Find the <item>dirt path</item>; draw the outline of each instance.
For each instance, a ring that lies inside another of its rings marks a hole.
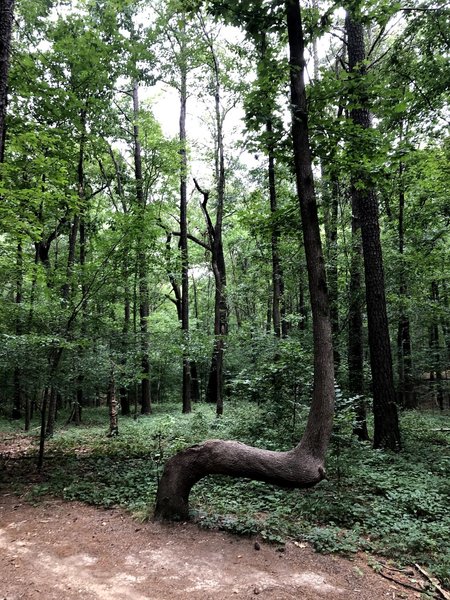
[[[419,594],[392,583],[373,572],[361,558],[351,561],[336,557],[316,554],[309,548],[288,544],[283,551],[262,543],[258,551],[253,540],[239,538],[222,533],[203,531],[191,524],[165,525],[150,523],[141,524],[119,510],[101,510],[78,503],[68,503],[52,500],[33,507],[10,494],[2,494],[0,498],[0,600],[162,600],[175,599],[204,600],[246,599],[283,600],[299,599],[370,600],[419,598]]]

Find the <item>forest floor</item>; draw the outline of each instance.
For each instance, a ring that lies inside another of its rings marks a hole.
[[[166,600],[170,599],[213,600],[262,598],[266,600],[313,599],[353,600],[412,599],[420,598],[421,594],[389,580],[372,570],[365,555],[357,554],[352,561],[336,556],[316,554],[307,544],[289,543],[280,547],[220,532],[206,531],[188,523],[167,525],[151,522],[141,523],[120,509],[100,509],[81,503],[48,498],[34,505],[25,502],[17,495],[3,491],[0,495],[0,600],[98,600]],[[394,579],[402,579],[400,573],[394,573]]]

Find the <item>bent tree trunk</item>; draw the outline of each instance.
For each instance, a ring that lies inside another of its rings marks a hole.
[[[334,403],[334,379],[333,354],[324,262],[322,253],[316,203],[313,182],[307,123],[305,86],[304,81],[303,35],[298,0],[287,0],[286,5],[290,50],[291,84],[293,115],[292,132],[298,191],[300,202],[313,317],[314,355],[314,387],[311,408],[305,432],[299,444],[292,450],[285,452],[276,452],[255,448],[233,441],[211,440],[178,453],[167,462],[158,488],[155,517],[169,520],[189,518],[189,493],[195,483],[209,474],[220,474],[254,479],[290,488],[311,487],[325,477],[324,460],[331,432]]]

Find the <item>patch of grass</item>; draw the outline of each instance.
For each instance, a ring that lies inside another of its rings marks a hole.
[[[434,430],[444,426],[446,415],[411,412],[402,415],[403,452],[396,454],[372,450],[369,444],[359,443],[351,435],[351,419],[338,417],[327,464],[328,480],[309,490],[285,490],[259,482],[216,476],[203,479],[193,489],[191,499],[193,515],[202,527],[215,527],[243,535],[260,535],[266,540],[280,544],[286,539],[307,540],[319,551],[350,554],[363,549],[406,563],[418,562],[433,571],[446,586],[450,585],[450,512],[450,437],[448,433]],[[119,424],[120,435],[116,438],[106,438],[107,413],[105,409],[84,410],[84,426],[62,427],[47,444],[47,459],[44,480],[29,486],[29,496],[35,499],[44,494],[54,494],[69,500],[75,499],[106,507],[121,506],[141,515],[151,511],[164,462],[177,451],[208,438],[237,439],[250,444],[283,451],[300,438],[305,412],[300,410],[295,429],[289,419],[284,420],[263,407],[241,404],[228,407],[224,418],[216,419],[213,406],[197,405],[192,415],[180,415],[178,405],[156,411],[152,416],[138,419],[122,418]]]

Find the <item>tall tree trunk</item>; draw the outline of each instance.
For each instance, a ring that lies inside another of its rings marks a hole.
[[[0,164],[4,161],[6,131],[6,114],[8,83],[8,78],[10,62],[10,49],[13,23],[14,19],[14,0],[0,0]]]
[[[64,305],[67,305],[73,293],[73,273],[76,255],[77,240],[80,228],[81,217],[80,214],[83,209],[85,200],[84,185],[84,159],[86,136],[86,113],[83,109],[80,114],[81,132],[77,170],[77,193],[80,206],[73,219],[69,234],[69,243],[66,273],[66,281],[62,287],[61,294]],[[52,381],[53,376],[56,372],[62,356],[62,349],[60,349],[50,358],[51,372],[49,393],[48,396],[48,412],[47,423],[45,431],[45,437],[51,437],[54,432],[54,427],[57,411],[57,391]],[[70,318],[65,332],[68,334],[71,326]],[[74,407],[76,415],[76,399]]]
[[[358,397],[355,404],[356,420],[353,430],[354,434],[362,441],[367,441],[369,437],[367,428],[366,409],[364,398],[364,387],[363,318],[362,311],[363,303],[362,272],[363,256],[359,212],[355,187],[351,185],[350,190],[352,213],[352,236],[350,270],[349,301],[348,334],[348,382],[349,392],[352,397]]]
[[[15,301],[17,314],[16,315],[15,324],[16,336],[22,335],[22,325],[21,306],[23,299],[23,251],[21,242],[19,242],[17,246],[16,261],[16,267],[17,271],[16,276],[16,288]],[[21,368],[18,364],[14,369],[13,381],[14,389],[14,403],[12,413],[12,419],[21,419],[22,415],[22,372]]]
[[[131,310],[130,297],[129,268],[128,270],[128,252],[126,252],[124,258],[124,271],[123,275],[124,283],[124,317],[122,329],[122,345],[123,357],[121,361],[124,366],[126,363],[126,357],[128,346],[128,340],[130,329]],[[131,397],[130,390],[126,386],[122,385],[119,392],[120,396],[121,416],[129,416],[131,412]]]
[[[328,169],[323,167],[325,191],[324,195],[325,205],[325,222],[326,244],[327,272],[327,276],[329,292],[330,316],[332,325],[335,365],[336,371],[340,366],[340,355],[338,349],[339,323],[339,314],[338,310],[339,304],[338,275],[338,216],[339,194],[339,182],[337,172],[333,165]],[[335,156],[331,158],[332,163],[335,158]]]
[[[211,440],[183,451],[167,461],[158,489],[154,517],[162,519],[189,519],[189,494],[193,485],[208,474],[222,474],[260,480],[292,488],[310,487],[325,477],[324,460],[332,426],[334,399],[333,357],[331,327],[329,317],[324,260],[322,255],[318,219],[312,177],[312,169],[308,135],[304,81],[303,33],[298,2],[288,0],[286,5],[291,56],[291,76],[292,104],[294,109],[292,130],[299,196],[301,200],[302,222],[304,233],[313,316],[314,348],[314,389],[310,413],[302,440],[295,448],[287,452],[274,452],[251,447],[233,441]]]
[[[355,187],[355,197],[361,222],[365,278],[369,341],[373,392],[374,426],[374,447],[399,450],[401,445],[393,375],[392,360],[386,304],[383,266],[378,213],[378,204],[373,182],[370,181],[370,174],[362,166],[358,173],[355,168],[352,174],[352,183]],[[347,13],[346,24],[348,43],[349,70],[355,75],[361,107],[351,109],[351,118],[356,128],[362,131],[371,128],[371,120],[365,90],[365,53],[363,25]]]
[[[216,211],[216,225],[212,224],[207,205],[209,197],[209,192],[202,189],[196,180],[194,180],[196,186],[204,198],[201,204],[208,230],[209,244],[208,248],[211,253],[211,261],[215,285],[214,308],[214,343],[206,393],[206,402],[216,403],[216,413],[219,417],[223,412],[223,367],[224,339],[228,332],[228,313],[225,293],[226,285],[226,272],[222,240],[222,225],[223,191],[221,191],[221,203],[219,199]]]
[[[205,401],[216,404],[216,413],[218,417],[223,414],[224,376],[223,369],[225,338],[228,332],[228,310],[226,298],[226,269],[222,236],[225,187],[225,168],[223,134],[223,118],[220,105],[221,99],[221,92],[219,64],[213,41],[204,29],[210,50],[213,66],[213,71],[215,90],[215,121],[216,133],[215,168],[217,197],[215,221],[214,226],[209,214],[207,205],[209,193],[202,190],[196,181],[195,183],[197,188],[203,196],[202,208],[207,226],[212,267],[215,285],[214,316],[214,342]]]
[[[432,322],[430,328],[429,345],[431,353],[431,365],[430,372],[435,373],[436,401],[441,411],[444,407],[444,398],[442,380],[442,366],[439,339],[439,321],[437,316],[433,315]],[[439,293],[439,289],[437,281],[433,280],[431,283],[431,301],[436,305],[440,304]]]
[[[404,164],[400,160],[399,169],[399,183],[400,187],[399,194],[398,237],[398,247],[400,258],[399,290],[400,306],[400,311],[397,334],[398,379],[398,399],[400,406],[407,408],[415,408],[417,405],[414,390],[414,386],[412,370],[412,356],[410,330],[410,321],[405,306],[408,293],[404,259],[404,218],[405,196],[403,177],[404,171]]]
[[[274,332],[277,337],[286,337],[287,333],[287,326],[285,318],[284,295],[284,282],[279,250],[280,230],[277,212],[277,199],[275,169],[275,156],[273,138],[273,130],[272,119],[266,120],[266,131],[268,138],[268,173],[271,219],[271,238],[272,260],[272,319]]]
[[[79,206],[71,225],[69,236],[69,244],[67,264],[66,282],[64,284],[62,290],[62,299],[66,304],[69,300],[72,284],[73,270],[75,262],[76,254],[77,238],[79,233],[81,218],[81,212],[84,208],[85,197],[84,182],[84,157],[86,137],[86,111],[83,109],[80,115],[81,127],[81,133],[79,149],[79,155],[77,169],[77,190]]]
[[[81,425],[82,415],[82,411],[84,404],[84,393],[83,382],[84,378],[83,373],[82,362],[84,355],[84,350],[80,348],[79,357],[79,372],[77,378],[77,386],[73,412],[71,420],[77,425]],[[86,207],[82,206],[81,209],[79,229],[79,263],[82,270],[81,276],[82,280],[81,288],[82,290],[82,297],[86,298],[87,292],[85,278],[84,268],[86,260],[86,232],[85,213]],[[83,308],[81,312],[81,333],[82,337],[86,337],[86,323],[87,299],[83,303]],[[84,201],[84,172],[82,168],[79,174],[79,180],[80,200]]]
[[[138,253],[139,301],[140,328],[141,338],[141,367],[143,376],[141,382],[141,414],[150,414],[152,411],[151,402],[150,367],[149,351],[148,328],[149,306],[149,294],[147,278],[147,274],[146,253],[142,247],[144,240],[142,236],[139,236],[138,245]],[[139,119],[139,108],[138,85],[136,81],[133,87],[134,145],[134,162],[136,194],[139,215],[143,218],[145,213],[145,203],[143,183],[142,161],[138,119]]]
[[[187,165],[186,142],[186,117],[187,83],[186,49],[184,44],[185,34],[183,30],[182,35],[183,45],[181,49],[182,59],[181,69],[179,135],[180,143],[180,240],[181,262],[181,286],[182,290],[181,307],[181,326],[183,338],[183,369],[182,392],[182,413],[191,413],[191,368],[189,346],[189,268],[188,245],[187,200]],[[183,28],[185,23],[183,19]]]
[[[323,257],[312,169],[312,160],[309,139],[307,103],[304,75],[305,62],[304,55],[304,42],[299,0],[286,0],[286,6],[290,53],[290,67],[292,122],[292,133],[297,189],[300,206],[313,325],[314,355],[314,386],[312,404],[306,431],[301,443],[313,454],[324,457],[331,432],[334,407],[334,366],[332,336],[324,259]]]

